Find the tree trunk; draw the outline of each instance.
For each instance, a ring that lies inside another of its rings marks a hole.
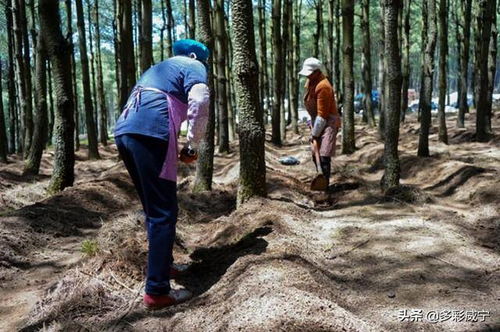
[[[465,0],[463,1],[459,1],[459,5],[461,9],[463,20],[463,25],[460,43],[461,43],[460,62],[460,94],[458,97],[458,104],[457,127],[460,128],[465,128],[465,113],[469,113],[469,107],[467,101],[468,83],[467,83],[469,72],[469,63],[470,41],[470,31],[472,11],[472,0]]]
[[[195,30],[196,28],[195,23],[196,19],[195,14],[195,0],[189,0],[189,16],[188,25],[189,31],[188,29],[189,34],[188,34],[190,39],[195,39],[195,34],[196,36]]]
[[[42,35],[43,41],[46,47],[49,58],[53,66],[54,86],[57,101],[55,125],[55,153],[53,173],[48,189],[48,193],[53,193],[63,190],[65,187],[73,185],[74,177],[74,163],[75,159],[74,152],[74,121],[73,116],[74,112],[71,88],[71,65],[70,48],[61,31],[61,23],[59,11],[59,2],[51,0],[39,0],[39,13],[41,30],[45,32]]]
[[[161,14],[162,20],[162,24],[160,30],[160,60],[163,61],[164,61],[165,57],[164,44],[164,36],[166,28],[166,20],[165,5],[163,1],[160,1]]]
[[[335,25],[335,54],[334,67],[333,65],[334,70],[335,84],[334,86],[336,90],[337,96],[337,102],[342,105],[343,101],[343,89],[341,81],[341,72],[340,67],[341,59],[340,55],[341,47],[341,29],[340,18],[341,20],[340,0],[336,0],[336,7],[335,11],[336,13],[335,18],[336,16]]]
[[[153,62],[152,39],[152,4],[151,0],[141,0],[141,4],[142,8],[141,12],[142,14],[142,22],[141,29],[139,37],[139,42],[141,51],[140,54],[140,72],[143,73],[150,68]]]
[[[385,46],[386,64],[386,85],[385,94],[386,106],[384,114],[386,118],[385,123],[384,162],[385,171],[382,180],[382,189],[385,191],[395,186],[399,186],[400,174],[400,164],[398,154],[399,126],[400,118],[401,92],[401,83],[402,79],[401,70],[401,58],[399,49],[398,30],[398,12],[400,9],[400,1],[396,0],[385,0],[384,13]]]
[[[282,144],[281,133],[281,114],[283,94],[283,82],[281,82],[283,66],[283,51],[281,35],[281,12],[282,0],[273,0],[272,15],[272,41],[274,76],[273,96],[272,119],[272,144],[279,146]]]
[[[85,30],[84,14],[82,0],[76,0],[77,23],[79,39],[79,46],[82,71],[82,81],[84,97],[84,101],[86,124],[88,143],[88,159],[99,159],[98,143],[94,118],[94,110],[91,91],[89,71],[89,62],[87,54],[87,50]]]
[[[429,150],[429,132],[431,124],[431,109],[433,86],[434,62],[434,58],[437,34],[436,23],[436,0],[426,0],[424,3],[423,19],[427,21],[427,34],[424,53],[423,64],[423,85],[421,88],[420,98],[421,118],[421,123],[418,150],[418,156],[423,157],[427,157],[430,155]]]
[[[286,140],[287,112],[290,106],[289,101],[289,95],[287,95],[288,85],[287,83],[290,78],[287,78],[287,64],[291,61],[288,57],[289,43],[289,29],[288,29],[290,14],[290,5],[289,0],[283,0],[284,8],[283,7],[282,28],[282,34],[281,39],[283,42],[283,51],[282,72],[282,76],[278,78],[279,82],[282,82],[283,88],[282,101],[280,121],[280,130],[282,143]],[[285,101],[288,96],[288,104],[285,108]]]
[[[371,65],[371,54],[370,19],[370,0],[362,0],[362,17],[361,21],[362,41],[362,63],[361,67],[362,69],[364,98],[363,99],[364,111],[370,127],[375,127],[375,120],[373,112],[372,99],[372,88]]]
[[[477,107],[476,126],[476,139],[480,142],[485,142],[489,140],[491,135],[488,130],[488,122],[487,118],[489,101],[488,102],[489,92],[488,67],[488,58],[490,43],[492,27],[494,20],[494,13],[496,9],[496,0],[481,0],[479,4],[480,6],[479,17],[481,18],[480,41],[479,56],[478,63],[480,66],[478,81]]]
[[[107,125],[108,119],[108,110],[106,106],[106,102],[105,98],[103,80],[102,62],[101,45],[101,37],[99,19],[99,1],[95,0],[95,22],[94,20],[95,26],[96,40],[97,54],[96,58],[97,62],[96,64],[97,70],[97,101],[99,112],[99,137],[100,143],[105,146],[107,145],[108,133]]]
[[[0,58],[0,163],[7,163],[8,144],[7,137],[5,122],[4,110],[3,99],[3,79],[2,62]]]
[[[7,78],[8,86],[9,114],[9,153],[13,154],[17,151],[16,148],[16,134],[18,125],[17,120],[17,105],[15,91],[14,57],[14,43],[12,14],[10,1],[5,2],[5,9],[6,23],[8,46],[8,74]]]
[[[122,109],[127,102],[128,96],[135,83],[135,63],[133,38],[132,15],[132,5],[130,1],[126,0],[117,0],[117,17],[118,41],[120,85],[119,96],[119,108]]]
[[[264,121],[266,124],[268,120],[269,102],[269,86],[267,80],[267,60],[266,21],[265,10],[266,4],[266,0],[259,0],[258,5],[258,15],[259,29],[260,51],[260,85],[259,83],[260,91],[260,95],[261,107],[265,110],[264,115]]]
[[[25,130],[24,141],[24,157],[27,157],[31,148],[33,133],[33,125],[34,127],[33,118],[32,93],[32,80],[31,69],[30,50],[28,29],[25,0],[18,0],[18,4],[20,11],[20,20],[23,43],[23,52],[24,56],[23,63],[24,68],[23,72],[25,84],[25,103],[26,105],[24,117]]]
[[[225,21],[224,0],[215,0],[215,30],[217,54],[216,64],[217,68],[217,104],[219,127],[219,137],[220,137],[218,149],[220,153],[229,153],[229,133],[228,110],[227,80],[226,73],[227,36],[226,35]]]
[[[239,133],[240,141],[240,172],[237,201],[239,205],[255,196],[266,196],[266,171],[264,142],[265,144],[265,133],[259,99],[258,89],[254,88],[258,85],[258,66],[255,49],[252,0],[232,0],[232,11],[234,38],[234,59],[235,83],[240,119]]]
[[[403,33],[403,44],[402,77],[402,92],[401,115],[401,122],[405,122],[405,117],[408,107],[408,93],[411,67],[410,66],[410,27],[411,6],[412,0],[404,0],[404,4]]]
[[[342,135],[342,154],[351,154],[355,152],[354,106],[354,75],[353,71],[354,51],[354,0],[342,0],[343,32],[343,60],[344,98]]]
[[[294,113],[293,115],[295,119],[296,123],[292,123],[293,130],[295,134],[299,134],[298,118],[299,106],[299,102],[300,90],[298,73],[300,70],[301,53],[300,40],[301,26],[302,18],[301,14],[302,8],[302,0],[300,0],[296,7],[295,14],[294,32],[295,36],[294,52],[294,59],[293,57],[294,65],[294,91],[292,91],[292,101]]]
[[[491,39],[490,41],[489,52],[488,66],[489,70],[488,79],[488,99],[487,97],[488,104],[486,117],[487,125],[487,130],[489,134],[493,134],[491,119],[492,117],[492,109],[493,95],[495,83],[496,74],[497,66],[497,44],[498,40],[497,19],[497,9],[491,14],[493,15]]]
[[[23,174],[36,175],[39,173],[40,164],[43,152],[47,139],[47,128],[48,124],[47,107],[47,94],[46,57],[45,47],[41,37],[46,32],[41,29],[39,38],[37,42],[36,67],[36,86],[35,84],[37,99],[37,106],[36,119],[32,144],[28,157],[25,164]]]
[[[379,93],[379,124],[378,126],[379,134],[382,140],[385,140],[385,101],[385,97],[386,79],[385,70],[386,66],[385,61],[385,33],[384,20],[382,19],[381,22],[380,30],[379,49],[378,77]],[[381,16],[383,18],[385,15],[384,7],[386,2],[382,1],[380,10]]]
[[[199,156],[196,169],[196,175],[193,188],[194,193],[213,189],[212,188],[214,148],[215,116],[214,89],[213,66],[213,56],[208,59],[208,83],[210,90],[210,100],[209,117],[204,138],[199,146]],[[198,24],[197,31],[199,40],[207,46],[210,50],[214,50],[214,38],[212,33],[212,29],[210,17],[211,8],[209,2],[205,0],[197,0],[198,14]]]
[[[439,129],[439,140],[444,143],[448,144],[445,109],[447,86],[447,68],[448,46],[448,0],[440,0],[439,11],[439,31],[440,47],[439,70],[440,73],[439,78],[439,107],[438,111]]]
[[[298,54],[296,45],[300,43],[300,39],[295,39],[295,31],[296,27],[300,22],[294,14],[293,1],[289,0],[290,2],[290,12],[288,28],[289,40],[289,58],[288,62],[289,90],[289,111],[290,109],[289,119],[292,129],[295,134],[298,134],[298,86],[299,82],[298,78],[297,61]],[[301,3],[297,3],[295,7],[299,7]]]
[[[49,106],[48,113],[48,130],[47,145],[52,145],[55,122],[54,109],[53,93],[52,82],[52,71],[50,61],[47,61],[47,67],[48,89]]]
[[[87,15],[88,29],[89,43],[90,57],[89,62],[90,66],[91,86],[92,88],[91,93],[91,97],[93,108],[93,112],[94,122],[96,137],[97,139],[98,127],[98,117],[97,92],[96,81],[95,58],[93,38],[93,27],[91,15],[92,10],[90,0],[86,0],[87,2]]]
[[[13,21],[15,66],[15,82],[17,82],[16,88],[17,92],[17,97],[20,113],[20,125],[19,123],[20,134],[18,137],[18,144],[20,153],[30,148],[26,146],[26,126],[27,128],[26,119],[26,115],[28,112],[28,100],[31,101],[27,96],[27,86],[25,71],[25,67],[23,55],[23,38],[21,24],[20,9],[18,0],[11,0],[11,4]]]
[[[316,23],[316,30],[313,35],[314,39],[314,51],[313,56],[316,58],[321,58],[320,50],[321,46],[321,42],[323,33],[323,1],[321,0],[317,0],[315,1]]]
[[[76,79],[76,65],[74,53],[73,35],[72,24],[72,0],[65,0],[66,11],[67,21],[67,39],[70,45],[71,61],[72,88],[72,98],[74,102],[74,108],[75,112],[74,116],[75,126],[75,131],[74,135],[75,143],[75,149],[77,152],[80,148],[80,143],[79,136],[80,132],[79,119],[78,94],[78,91]],[[49,79],[49,87],[51,83]]]
[[[171,57],[173,53],[172,48],[173,44],[172,35],[173,29],[175,24],[173,16],[172,9],[171,0],[165,0],[166,2],[167,27],[166,28],[167,32],[166,47],[166,56],[167,58]]]

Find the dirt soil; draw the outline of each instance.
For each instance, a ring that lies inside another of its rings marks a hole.
[[[196,296],[182,305],[154,312],[146,311],[141,305],[147,245],[139,203],[130,180],[112,145],[101,149],[102,161],[85,161],[85,149],[78,153],[75,186],[47,199],[44,193],[50,177],[52,152],[44,154],[41,175],[29,178],[21,176],[22,161],[18,159],[0,169],[0,331],[145,331],[500,331],[500,141],[498,136],[488,143],[474,142],[474,119],[467,118],[467,129],[455,129],[455,118],[448,119],[450,145],[438,144],[436,130],[430,131],[431,158],[416,158],[418,131],[416,119],[410,117],[401,130],[400,154],[403,186],[385,196],[380,191],[379,182],[383,172],[382,157],[383,147],[376,130],[360,125],[356,127],[358,151],[349,156],[337,156],[333,162],[333,178],[328,193],[311,193],[307,186],[315,174],[308,145],[308,136],[289,135],[286,146],[279,149],[266,142],[268,197],[255,199],[236,209],[236,194],[239,164],[237,143],[232,144],[233,153],[215,156],[214,191],[191,194],[194,166],[182,166],[178,183],[180,211],[174,256],[177,261],[190,264],[188,275],[172,283],[174,288],[187,287]],[[444,310],[488,312],[484,322],[456,321],[445,316]],[[401,321],[402,310],[423,310],[422,321]],[[299,166],[282,166],[277,159],[292,155],[301,161]],[[440,322],[432,323],[428,312],[442,313]],[[495,133],[500,133],[500,118],[497,113],[493,124]],[[83,242],[94,245],[95,249],[82,252]]]

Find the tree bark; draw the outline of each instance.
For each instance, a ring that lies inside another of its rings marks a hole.
[[[20,11],[20,20],[23,43],[23,64],[24,68],[23,72],[25,83],[25,103],[26,105],[24,117],[25,121],[24,150],[23,150],[25,159],[27,157],[31,148],[34,124],[33,121],[32,90],[31,59],[30,61],[30,49],[26,9],[26,5],[25,0],[18,0],[18,4]]]
[[[340,22],[341,16],[340,4],[340,0],[336,0],[336,6],[335,10],[336,14],[335,27],[335,57],[333,69],[334,69],[335,84],[334,86],[336,91],[338,104],[343,104],[343,88],[341,80],[341,72],[340,67],[341,59],[340,55],[341,47],[341,30],[340,26],[341,26]]]
[[[401,90],[401,83],[402,79],[401,68],[401,58],[399,49],[398,30],[398,12],[400,9],[400,0],[385,0],[384,11],[385,50],[386,60],[386,87],[385,91],[386,108],[384,114],[386,118],[385,123],[384,162],[385,171],[382,180],[382,189],[386,191],[391,188],[399,185],[400,175],[400,164],[398,154],[399,126],[400,120]]]
[[[272,15],[272,40],[274,76],[272,118],[272,144],[279,146],[282,144],[281,125],[282,104],[283,94],[283,82],[281,82],[283,67],[283,51],[281,35],[281,14],[282,0],[273,0]]]
[[[51,66],[50,61],[47,61],[47,68],[48,90],[48,97],[49,101],[48,116],[48,130],[47,145],[52,146],[55,121],[54,110],[53,92],[52,83],[52,70]]]
[[[386,79],[385,70],[386,66],[385,61],[385,31],[384,20],[382,19],[380,29],[380,36],[378,48],[379,52],[378,74],[379,94],[379,122],[378,126],[379,134],[382,140],[385,140],[385,107],[386,109],[385,101],[385,97]],[[382,18],[385,16],[384,5],[385,7],[385,1],[382,1],[380,11]]]
[[[106,106],[106,103],[104,91],[103,76],[102,65],[101,42],[100,23],[99,4],[99,0],[95,0],[94,6],[95,10],[95,20],[94,22],[95,26],[96,40],[97,54],[96,58],[97,76],[97,101],[99,113],[99,137],[100,143],[105,146],[107,145],[108,133],[107,125],[108,119],[108,110]]]
[[[447,68],[448,46],[448,0],[440,0],[439,9],[439,31],[440,47],[439,70],[440,73],[439,78],[439,107],[438,111],[439,131],[439,141],[448,144],[445,109],[447,89]]]
[[[270,103],[269,96],[269,88],[267,70],[267,57],[266,24],[266,16],[265,14],[266,0],[259,0],[258,5],[259,38],[260,42],[260,85],[259,83],[261,106],[264,111],[264,122],[267,123],[268,119],[268,115]]]
[[[375,121],[372,103],[372,88],[371,65],[371,48],[370,25],[370,0],[362,0],[362,17],[361,21],[362,41],[362,55],[361,59],[362,63],[361,67],[362,69],[363,85],[364,99],[363,97],[364,113],[366,116],[370,128],[375,126]]]
[[[478,61],[480,68],[478,80],[477,106],[476,127],[476,139],[480,142],[485,142],[489,140],[491,135],[488,130],[488,119],[487,121],[488,111],[489,84],[488,77],[488,57],[491,35],[491,31],[494,20],[494,13],[496,9],[496,0],[481,0],[479,4],[480,8],[479,15],[482,27],[480,30],[479,56]]]
[[[429,134],[431,123],[431,109],[433,86],[434,64],[434,58],[437,34],[436,23],[436,0],[427,0],[423,3],[426,8],[423,12],[423,17],[427,22],[427,36],[426,38],[423,61],[423,84],[421,88],[420,99],[421,121],[418,150],[417,154],[421,157],[427,157],[430,155],[429,150]]]
[[[173,44],[172,35],[172,31],[174,27],[175,22],[174,21],[172,10],[171,0],[165,0],[166,2],[167,27],[166,28],[167,32],[166,47],[166,56],[167,58],[171,57],[173,53],[172,48]]]
[[[41,29],[44,33],[42,37],[46,47],[49,58],[53,66],[54,86],[57,105],[56,109],[55,130],[55,153],[53,174],[48,189],[48,193],[53,193],[63,190],[65,187],[73,185],[74,177],[74,120],[73,118],[74,110],[71,88],[71,65],[70,48],[61,31],[61,23],[59,11],[59,2],[51,0],[39,0],[39,12]]]
[[[237,201],[239,205],[255,196],[267,196],[266,181],[266,172],[264,142],[265,144],[265,133],[262,116],[262,111],[260,107],[258,89],[254,88],[258,85],[258,65],[255,50],[255,44],[252,8],[252,0],[232,0],[232,11],[234,38],[234,57],[235,83],[240,119],[239,133],[240,137],[240,172]]]
[[[215,0],[215,30],[217,54],[216,64],[217,70],[216,74],[217,76],[217,105],[219,128],[219,143],[218,149],[220,153],[229,153],[229,133],[228,110],[228,100],[227,87],[226,66],[227,40],[225,24],[224,0]]]
[[[488,99],[487,97],[488,104],[486,117],[487,125],[487,130],[489,134],[493,134],[491,119],[492,117],[492,110],[493,94],[495,85],[495,81],[497,68],[497,44],[498,40],[497,17],[497,10],[494,10],[492,14],[493,15],[491,39],[490,42],[489,50],[488,67],[489,71],[488,78]]]
[[[290,47],[289,42],[289,29],[288,29],[290,14],[290,4],[289,0],[283,0],[284,8],[283,7],[282,28],[282,34],[281,39],[283,42],[283,51],[282,72],[282,76],[278,78],[279,82],[282,82],[283,88],[282,101],[280,121],[280,127],[281,139],[283,143],[286,139],[287,114],[290,107],[290,102],[289,94],[287,95],[289,88],[287,83],[289,79],[287,71],[287,66],[290,62],[288,55],[288,51]],[[288,104],[285,108],[285,101],[288,96]]]
[[[82,71],[82,81],[83,89],[87,136],[88,140],[88,159],[99,159],[98,143],[96,129],[94,119],[94,110],[90,83],[89,68],[89,62],[87,54],[87,50],[85,28],[84,16],[82,0],[76,0],[77,23],[79,39],[79,46]]]
[[[298,73],[300,69],[301,53],[301,45],[300,41],[301,27],[302,18],[301,14],[302,10],[302,0],[300,0],[296,6],[294,24],[295,43],[294,44],[294,55],[293,59],[294,63],[294,72],[293,70],[294,78],[294,91],[292,91],[292,100],[293,108],[294,112],[292,120],[292,127],[295,134],[299,134],[298,118],[300,89],[300,84]],[[297,121],[294,123],[293,121]]]
[[[460,85],[458,102],[459,108],[457,118],[457,127],[461,128],[465,128],[465,115],[468,111],[468,103],[467,99],[468,85],[468,74],[470,46],[470,34],[471,22],[472,0],[465,0],[458,2],[461,9],[461,13],[463,18],[463,27],[461,33],[461,39],[460,41],[461,45],[460,60],[461,64],[460,69]]]
[[[8,46],[8,74],[7,78],[8,86],[9,114],[9,153],[13,154],[17,151],[16,148],[16,136],[18,126],[17,119],[17,105],[15,92],[14,55],[14,43],[12,13],[10,0],[5,3],[5,10],[7,34]]]
[[[342,0],[343,34],[343,58],[344,98],[342,135],[342,154],[351,154],[355,152],[354,108],[354,75],[353,71],[354,51],[354,0]]]
[[[140,72],[143,73],[150,68],[153,62],[152,37],[152,4],[151,0],[141,0],[141,4],[142,8],[141,12],[142,14],[142,22],[140,34],[139,38],[141,51],[140,54]]]
[[[411,25],[410,27],[411,6],[412,0],[403,0],[404,4],[403,33],[403,44],[402,75],[402,92],[401,115],[401,120],[402,124],[405,120],[405,116],[408,108],[408,93],[411,69],[410,64],[410,33]]]
[[[208,190],[212,190],[213,166],[214,151],[215,121],[214,85],[213,70],[213,55],[208,60],[208,83],[210,90],[210,100],[209,117],[204,138],[199,146],[199,156],[196,169],[196,175],[193,188],[194,193]],[[198,12],[198,26],[196,30],[200,41],[206,45],[210,50],[214,50],[214,38],[212,33],[212,29],[210,17],[211,7],[210,2],[203,0],[197,0]]]
[[[188,29],[189,34],[188,34],[190,39],[195,39],[196,32],[195,31],[196,27],[195,23],[196,19],[195,12],[196,14],[195,7],[195,0],[189,0],[189,16],[188,25],[189,31]]]
[[[323,1],[321,0],[315,0],[316,25],[316,30],[313,35],[314,39],[314,51],[313,55],[314,57],[319,59],[321,56],[320,52],[322,36],[323,34]]]
[[[7,135],[6,131],[5,120],[3,100],[3,79],[2,62],[0,58],[0,163],[7,163],[8,145]]]
[[[36,119],[32,144],[28,157],[25,164],[23,174],[38,175],[42,156],[47,140],[47,128],[48,124],[47,107],[47,87],[46,64],[46,60],[47,58],[43,41],[40,37],[46,32],[41,29],[39,38],[37,42],[36,57],[36,86],[35,84],[37,105]]]
[[[135,83],[135,63],[133,38],[132,15],[132,5],[130,1],[126,0],[117,0],[117,18],[118,40],[119,66],[119,80],[120,84],[119,95],[119,108],[122,109],[126,103],[130,92]]]
[[[92,9],[90,0],[86,0],[87,2],[87,15],[89,44],[90,56],[89,63],[90,67],[91,87],[92,87],[91,92],[91,97],[93,108],[93,112],[95,131],[97,138],[98,128],[98,115],[97,94],[95,62],[95,56],[93,38],[93,27],[91,15]]]

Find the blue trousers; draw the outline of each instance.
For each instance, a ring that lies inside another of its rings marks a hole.
[[[168,142],[155,138],[141,135],[125,134],[115,138],[116,145],[139,195],[146,217],[146,224],[149,244],[147,276],[145,291],[151,295],[165,295],[169,293],[170,289],[169,277],[170,267],[173,262],[172,251],[175,237],[176,224],[178,213],[176,182],[165,180],[159,177],[165,158],[168,146]]]

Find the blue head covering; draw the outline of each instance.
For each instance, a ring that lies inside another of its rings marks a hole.
[[[178,41],[174,43],[173,47],[173,51],[174,55],[183,55],[188,56],[192,53],[196,54],[197,60],[204,62],[209,58],[210,52],[208,48],[202,43],[195,40],[189,39],[184,39]]]

